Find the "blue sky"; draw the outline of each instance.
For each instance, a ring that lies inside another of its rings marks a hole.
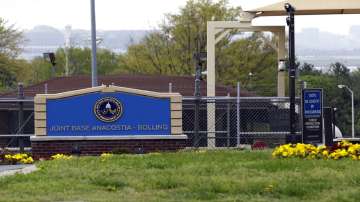
[[[12,24],[21,29],[30,29],[36,25],[50,25],[58,28],[62,28],[66,25],[70,24],[73,28],[90,29],[90,7],[90,0],[0,0],[1,4],[0,11],[0,16],[6,19]],[[173,13],[177,12],[179,7],[185,5],[186,0],[96,0],[97,18],[97,28],[104,30],[135,29],[154,29],[164,18],[164,13]],[[296,18],[296,30],[299,31],[305,28],[316,27],[321,30],[339,34],[347,34],[351,25],[360,25],[360,15],[353,15],[341,16],[337,15],[335,16],[300,16]],[[245,9],[249,9],[280,1],[278,0],[229,0],[230,6],[241,6]],[[285,17],[268,17],[255,20],[255,25],[285,25]]]

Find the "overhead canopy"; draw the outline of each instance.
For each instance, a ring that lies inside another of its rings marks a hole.
[[[290,3],[296,10],[295,15],[313,15],[336,14],[360,14],[360,0],[287,0],[280,2],[276,3],[266,6],[247,11],[247,12],[255,14],[256,17],[263,16],[278,16],[287,15],[284,8],[285,3]]]

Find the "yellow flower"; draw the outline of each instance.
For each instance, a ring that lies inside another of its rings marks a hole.
[[[58,154],[51,156],[52,159],[57,160],[57,159],[68,160],[72,158],[72,156],[70,156],[62,154]]]
[[[348,147],[348,151],[350,154],[354,154],[354,155],[358,153],[360,150],[360,144],[354,144],[356,145],[352,145]]]
[[[109,153],[103,153],[99,156],[103,158],[108,158],[113,156],[113,154]]]
[[[289,156],[288,155],[288,152],[282,152],[282,156],[285,157]]]
[[[309,159],[321,158],[326,159],[333,159],[335,160],[343,158],[351,158],[355,160],[360,160],[360,144],[353,144],[347,141],[343,141],[338,143],[339,149],[332,151],[328,150],[328,148],[324,145],[316,147],[316,146],[309,144],[304,144],[300,143],[296,144],[289,144],[283,145],[276,147],[272,153],[272,157],[288,158],[297,157]]]
[[[8,154],[5,155],[5,159],[14,163],[33,163],[33,161],[32,157],[27,154],[18,153],[16,154],[12,154],[14,155]]]
[[[326,149],[326,146],[324,145],[322,145],[317,148],[318,150],[322,150]]]
[[[34,162],[33,158],[31,157],[27,157],[29,158],[24,158],[20,160],[21,163],[26,164],[30,164]]]
[[[348,147],[354,145],[348,141],[343,140],[343,142],[342,140],[339,144],[338,142],[338,146],[343,147]]]
[[[339,155],[343,157],[346,157],[348,154],[348,152],[344,149],[340,151]]]

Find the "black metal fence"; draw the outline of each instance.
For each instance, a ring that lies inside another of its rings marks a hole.
[[[19,147],[22,151],[26,147],[30,147],[30,136],[34,134],[34,106],[33,99],[21,99],[17,98],[11,99],[5,98],[7,99],[0,99],[0,148]]]
[[[188,142],[188,147],[236,147],[241,144],[253,144],[255,141],[260,140],[267,142],[271,147],[279,144],[285,143],[290,134],[289,129],[289,98],[271,97],[243,97],[239,98],[233,97],[203,97],[199,99],[195,97],[184,97],[183,102],[183,131],[189,137]],[[297,134],[301,135],[300,118],[300,100],[296,98],[296,112]]]

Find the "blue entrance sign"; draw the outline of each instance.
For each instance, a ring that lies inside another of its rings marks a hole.
[[[307,118],[317,118],[321,117],[322,111],[322,91],[320,90],[305,90],[304,93],[304,100],[303,98],[304,106],[304,117]]]
[[[315,143],[313,144],[321,143],[323,134],[322,135],[323,127],[323,123],[322,119],[323,109],[322,111],[323,105],[323,96],[322,89],[304,89],[302,92],[302,111],[303,119],[302,117],[303,127],[303,142],[306,143]]]
[[[46,131],[48,136],[100,136],[133,135],[171,135],[171,117],[170,98],[158,98],[122,92],[95,92],[86,94],[56,99],[48,99],[46,103],[46,112],[47,116],[46,123]]]

